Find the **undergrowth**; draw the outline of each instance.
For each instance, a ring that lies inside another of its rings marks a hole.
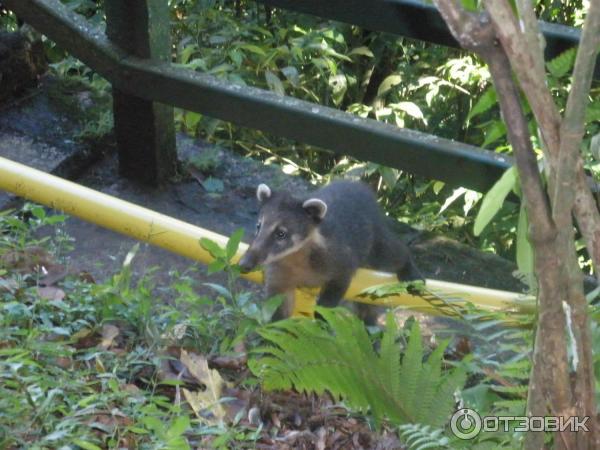
[[[296,399],[294,391],[329,399],[345,412],[328,412],[339,421],[359,417],[365,429],[393,431],[410,449],[456,449],[519,448],[523,435],[510,429],[495,433],[483,433],[470,441],[461,441],[452,434],[447,423],[455,408],[471,407],[481,415],[519,416],[525,412],[533,335],[533,318],[510,316],[513,325],[507,326],[508,312],[483,312],[469,305],[440,307],[440,312],[452,311],[463,332],[438,330],[425,346],[417,321],[410,320],[400,329],[392,313],[388,314],[384,331],[369,331],[348,310],[318,308],[322,320],[294,319],[268,324],[281,299],[264,302],[238,287],[239,269],[232,262],[242,235],[235,232],[224,249],[205,239],[199,243],[215,257],[207,272],[225,274],[224,282],[204,283],[210,294],[198,294],[199,278],[194,271],[174,272],[170,288],[156,286],[151,271],[139,276],[133,269],[137,246],[130,251],[119,270],[107,281],[95,283],[89,274],[72,269],[63,274],[73,242],[63,231],[64,215],[49,215],[43,207],[27,204],[22,210],[0,213],[0,447],[10,449],[102,449],[106,448],[179,449],[200,447],[223,448],[250,448],[282,432],[282,425],[259,416],[264,404],[251,399],[255,393],[266,402],[271,390],[284,392],[284,397]],[[220,371],[209,368],[213,358],[220,358]],[[251,372],[246,371],[246,353]],[[600,365],[597,351],[594,364]]]

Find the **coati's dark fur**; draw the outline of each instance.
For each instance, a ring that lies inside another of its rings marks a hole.
[[[387,227],[385,218],[377,203],[375,195],[367,185],[359,182],[335,181],[302,199],[296,198],[287,192],[273,192],[265,185],[260,185],[257,190],[257,196],[261,205],[255,238],[240,262],[243,271],[250,271],[258,265],[264,265],[267,296],[285,293],[286,299],[275,318],[287,317],[291,314],[294,302],[294,290],[298,287],[321,287],[318,304],[333,307],[342,299],[356,270],[360,267],[367,267],[396,273],[401,281],[423,278],[413,262],[409,250]],[[374,318],[363,309],[362,314],[367,322],[372,322]]]

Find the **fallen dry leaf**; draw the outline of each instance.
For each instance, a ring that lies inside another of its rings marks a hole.
[[[99,347],[104,350],[108,350],[112,345],[115,338],[120,334],[120,330],[116,326],[109,324],[104,324],[102,330],[102,339]]]
[[[205,384],[209,381],[211,369],[209,369],[207,359],[203,356],[192,352],[188,352],[184,349],[181,349],[180,356],[180,360],[183,365],[188,369],[189,373],[197,379],[200,383]]]
[[[202,356],[182,349],[180,360],[197,380],[207,387],[205,390],[193,391],[183,388],[182,391],[186,400],[190,405],[198,418],[208,421],[214,424],[222,422],[226,414],[225,410],[220,402],[222,392],[226,384],[217,370],[209,369],[207,359]],[[212,420],[207,416],[207,412],[212,413]]]

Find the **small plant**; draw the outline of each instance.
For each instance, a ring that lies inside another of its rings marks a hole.
[[[71,250],[71,243],[72,239],[62,233],[59,226],[66,220],[66,216],[58,214],[52,215],[48,215],[44,207],[30,203],[26,203],[19,212],[12,210],[8,210],[0,212],[0,255],[8,251],[21,251],[28,247],[48,247],[48,249],[59,253]],[[36,232],[46,226],[55,227],[56,234],[53,240],[48,237],[40,237],[36,236]]]
[[[198,154],[193,156],[189,161],[190,164],[201,172],[209,175],[213,173],[219,167],[220,161],[220,149],[213,147],[208,147]]]
[[[252,300],[252,292],[238,292],[236,283],[240,276],[240,270],[238,265],[233,263],[233,259],[236,254],[243,235],[244,230],[240,229],[233,233],[224,248],[209,239],[203,238],[199,241],[201,245],[215,259],[208,266],[208,275],[223,271],[226,275],[226,286],[214,283],[203,283],[208,287],[215,291],[218,295],[216,299],[222,307],[219,326],[221,336],[225,330],[226,334],[223,338],[220,351],[225,351],[241,341],[260,326],[269,322],[272,316],[283,300],[279,297],[271,298],[259,305]]]
[[[317,307],[317,312],[324,318],[325,322],[306,319],[288,319],[263,328],[258,332],[270,344],[254,350],[255,357],[248,362],[253,373],[258,376],[266,389],[295,389],[301,392],[329,393],[336,399],[342,398],[351,408],[364,412],[370,412],[378,424],[386,419],[393,423],[419,423],[439,427],[447,421],[454,406],[454,392],[462,387],[466,378],[465,371],[460,366],[442,375],[442,356],[448,342],[441,343],[424,362],[419,324],[415,321],[402,359],[397,327],[392,314],[388,314],[379,352],[375,352],[363,323],[348,311],[341,308],[331,309]]]

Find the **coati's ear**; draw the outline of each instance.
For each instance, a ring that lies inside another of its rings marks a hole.
[[[305,201],[302,206],[307,213],[314,219],[318,221],[322,220],[325,216],[327,211],[327,204],[321,200],[316,198],[312,198]]]
[[[265,201],[271,197],[272,193],[270,188],[265,184],[260,184],[257,189],[256,194],[257,198],[261,203]]]

